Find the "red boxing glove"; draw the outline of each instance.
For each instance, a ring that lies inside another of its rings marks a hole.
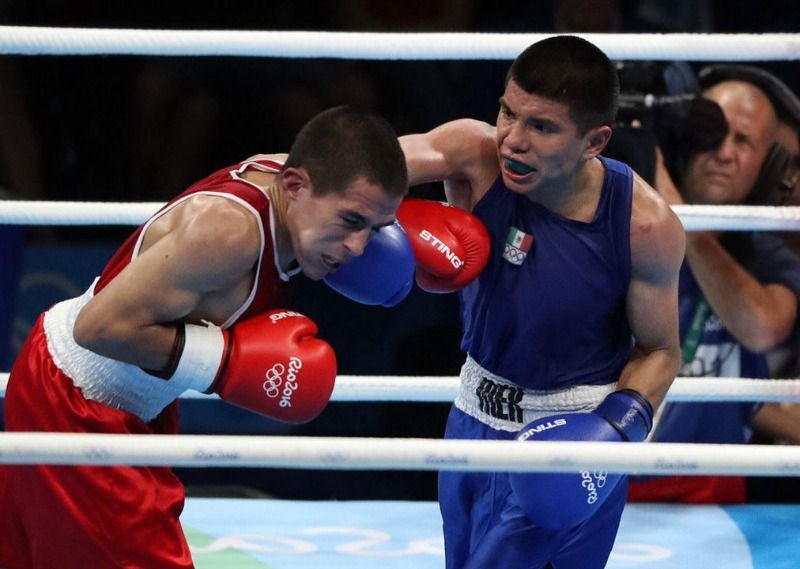
[[[467,285],[478,276],[487,263],[490,250],[490,240],[487,230],[479,219],[465,210],[439,202],[416,199],[405,199],[397,211],[397,218],[408,234],[417,263],[416,280],[419,287],[428,292],[435,293],[445,293],[457,290]]]
[[[208,391],[216,392],[225,401],[280,421],[291,423],[305,423],[317,417],[327,405],[333,390],[337,370],[336,357],[330,345],[316,336],[318,330],[316,324],[306,316],[289,310],[273,310],[236,324],[224,333],[226,337],[225,355],[214,382]]]

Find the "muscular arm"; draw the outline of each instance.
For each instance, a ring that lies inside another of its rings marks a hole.
[[[778,284],[762,284],[734,258],[719,242],[716,234],[709,232],[689,232],[687,236],[686,259],[703,293],[711,308],[731,334],[748,349],[755,352],[761,352],[777,346],[787,338],[791,331],[797,316],[798,304],[796,296],[788,287]],[[663,155],[657,151],[656,188],[671,206],[685,203],[682,197],[663,164]]]
[[[488,124],[470,119],[461,119],[444,124],[427,133],[402,136],[399,140],[405,154],[409,175],[409,185],[415,185],[437,181],[445,181],[446,193],[450,203],[468,210],[481,198],[491,185],[498,172],[498,163],[495,145],[495,129]]]
[[[627,313],[636,344],[631,360],[623,370],[618,385],[619,389],[632,388],[645,396],[655,408],[660,405],[680,366],[680,355],[678,315],[678,275],[685,248],[684,231],[676,215],[642,180],[636,178],[631,225],[631,278],[627,299]]]
[[[199,196],[192,198],[152,224],[144,240],[146,249],[90,301],[79,314],[73,333],[78,344],[101,355],[136,365],[146,369],[162,369],[167,363],[176,333],[172,322],[183,320],[215,319],[210,315],[197,310],[203,301],[215,295],[223,295],[252,273],[260,248],[260,235],[255,217],[236,203],[220,197]]]

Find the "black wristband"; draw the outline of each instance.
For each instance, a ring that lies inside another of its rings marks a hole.
[[[150,370],[142,368],[148,374],[164,380],[169,380],[173,375],[177,368],[184,350],[186,334],[185,333],[185,323],[181,321],[175,323],[176,332],[175,336],[167,364],[160,370]]]

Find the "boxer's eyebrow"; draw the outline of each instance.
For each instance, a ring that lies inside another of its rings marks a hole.
[[[353,210],[345,210],[340,212],[340,216],[353,225],[358,225],[363,227],[370,226],[373,230],[377,230],[383,227],[389,226],[395,223],[395,219],[386,222],[375,224],[370,224],[365,216]]]

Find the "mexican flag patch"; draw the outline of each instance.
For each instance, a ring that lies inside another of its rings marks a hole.
[[[503,257],[506,260],[515,265],[521,265],[524,261],[532,244],[534,239],[532,235],[527,234],[512,226],[509,230],[504,248]]]

